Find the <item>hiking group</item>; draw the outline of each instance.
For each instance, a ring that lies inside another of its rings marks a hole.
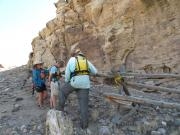
[[[71,57],[65,66],[65,62],[62,60],[56,61],[56,63],[47,70],[43,69],[43,62],[41,61],[34,62],[32,75],[33,85],[37,93],[37,102],[39,107],[42,107],[44,103],[48,96],[48,93],[46,85],[50,86],[50,108],[52,109],[56,109],[62,111],[64,111],[65,102],[68,97],[68,95],[74,91],[77,93],[78,101],[79,101],[80,113],[80,123],[82,128],[84,129],[88,127],[88,105],[89,97],[90,79],[89,75],[92,74],[96,74],[97,70],[93,64],[89,61],[81,51],[80,49],[76,49],[71,52]],[[64,79],[61,79],[62,77],[60,70],[60,68],[63,68],[64,66],[65,68],[65,72]],[[62,84],[61,81],[65,81]],[[45,82],[48,81],[48,83]]]

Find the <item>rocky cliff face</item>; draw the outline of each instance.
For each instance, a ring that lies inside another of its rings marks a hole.
[[[69,59],[71,49],[79,47],[101,72],[104,70],[108,71],[113,68],[118,69],[120,65],[124,63],[128,71],[153,72],[180,72],[180,18],[180,1],[178,0],[100,0],[68,0],[67,2],[64,0],[59,0],[55,5],[57,14],[55,18],[47,23],[45,28],[39,32],[39,36],[34,38],[32,42],[33,51],[33,55],[31,54],[29,65],[34,61],[41,58],[45,63],[45,66],[49,66],[54,63],[56,59],[62,59],[66,61]]]

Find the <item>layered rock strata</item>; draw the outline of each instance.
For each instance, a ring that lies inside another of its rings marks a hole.
[[[46,27],[39,32],[39,36],[35,37],[32,42],[33,54],[29,61],[29,65],[38,59],[42,59],[47,67],[54,63],[58,59],[68,60],[70,56],[70,51],[74,48],[80,48],[98,69],[102,71],[108,71],[113,68],[118,70],[121,64],[125,64],[128,71],[135,71],[152,73],[157,72],[176,72],[176,73],[180,71],[180,19],[180,1],[178,0],[123,0],[68,0],[67,2],[63,0],[59,0],[55,5],[56,9],[56,18],[55,18],[46,23]]]

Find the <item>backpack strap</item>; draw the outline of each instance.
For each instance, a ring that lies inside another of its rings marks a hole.
[[[87,59],[83,56],[83,60],[84,58],[86,61],[86,70],[82,70],[79,62],[78,57],[74,57],[76,58],[75,67],[76,65],[77,62],[78,69],[76,66],[75,68],[75,71],[71,73],[70,78],[70,80],[73,76],[80,75],[89,75],[88,64]]]

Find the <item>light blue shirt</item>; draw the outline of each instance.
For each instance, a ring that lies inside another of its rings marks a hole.
[[[65,72],[65,82],[70,82],[71,86],[75,88],[89,89],[90,87],[90,80],[89,75],[78,75],[74,76],[71,78],[70,79],[71,72],[72,74],[75,70],[76,64],[76,59],[75,57],[71,57],[67,64]],[[87,61],[88,63],[88,69],[91,74],[95,74],[97,73],[97,69],[95,67],[91,62]]]
[[[58,71],[58,68],[56,66],[52,66],[50,69],[50,74],[56,74],[57,75]],[[54,78],[54,76],[52,76],[52,81],[57,81],[57,79],[58,81],[57,76]]]
[[[56,74],[54,73],[58,72],[58,70],[56,66],[52,66],[50,69],[50,74]]]

